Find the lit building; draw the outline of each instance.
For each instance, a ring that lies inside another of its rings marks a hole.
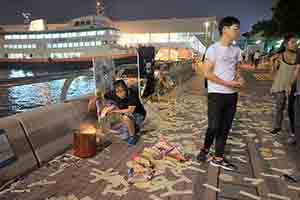
[[[131,46],[136,47],[140,45],[149,45],[157,47],[159,50],[157,55],[158,59],[177,60],[186,57],[191,57],[194,51],[201,54],[205,52],[205,49],[208,44],[217,39],[218,36],[217,31],[217,17],[210,17],[208,18],[197,18],[169,19],[147,20],[125,21],[114,21],[114,24],[121,32],[119,43],[124,46],[131,47]]]
[[[39,59],[58,58],[56,59],[93,57],[104,55],[110,55],[111,51],[116,51],[116,55],[126,47],[136,47],[140,45],[148,45],[155,46],[158,51],[157,55],[158,59],[178,60],[191,57],[194,53],[198,53],[202,54],[205,50],[206,46],[217,38],[217,17],[195,18],[146,20],[126,21],[113,21],[102,15],[103,11],[101,0],[98,0],[96,5],[98,15],[86,16],[73,19],[64,24],[48,24],[43,20],[33,21],[28,25],[8,25],[0,26],[4,30],[0,34],[0,58],[11,59]]]

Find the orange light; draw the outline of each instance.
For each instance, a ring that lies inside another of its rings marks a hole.
[[[94,125],[87,123],[83,123],[85,124],[81,124],[80,127],[80,133],[83,134],[96,134],[96,129]]]

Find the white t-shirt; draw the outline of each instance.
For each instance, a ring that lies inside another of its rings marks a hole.
[[[240,48],[233,46],[223,46],[218,42],[208,48],[206,55],[206,59],[210,62],[214,64],[214,68],[213,73],[218,77],[223,80],[229,81],[234,80],[234,79],[236,75],[236,66],[238,62],[242,61],[242,52]],[[230,94],[235,93],[238,91],[234,89],[233,88],[218,84],[212,81],[208,80],[208,93],[215,93]]]

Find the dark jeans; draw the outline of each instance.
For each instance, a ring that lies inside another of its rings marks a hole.
[[[276,102],[276,105],[273,120],[273,128],[276,129],[281,129],[284,116],[284,112],[286,105],[286,101],[287,97],[286,96],[286,92],[277,92],[279,93],[274,93],[274,97]],[[295,100],[295,96],[294,94],[296,90],[296,84],[295,82],[292,86],[291,95],[288,96],[288,115],[290,123],[290,131],[291,133],[295,133],[295,124],[294,126],[295,116],[294,108]]]
[[[208,127],[205,138],[204,148],[209,150],[215,139],[215,157],[223,157],[224,152],[227,138],[230,130],[232,126],[232,124],[236,110],[238,97],[238,93],[232,94],[208,93]]]

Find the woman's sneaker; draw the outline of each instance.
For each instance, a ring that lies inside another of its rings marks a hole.
[[[218,160],[214,158],[214,160],[213,158],[210,162],[210,164],[215,167],[220,167],[224,169],[224,170],[233,171],[237,170],[237,167],[234,165],[230,163],[229,162],[229,161],[223,159],[219,160]]]
[[[287,143],[291,145],[295,145],[297,143],[296,140],[296,136],[293,134],[291,134],[287,140]]]

